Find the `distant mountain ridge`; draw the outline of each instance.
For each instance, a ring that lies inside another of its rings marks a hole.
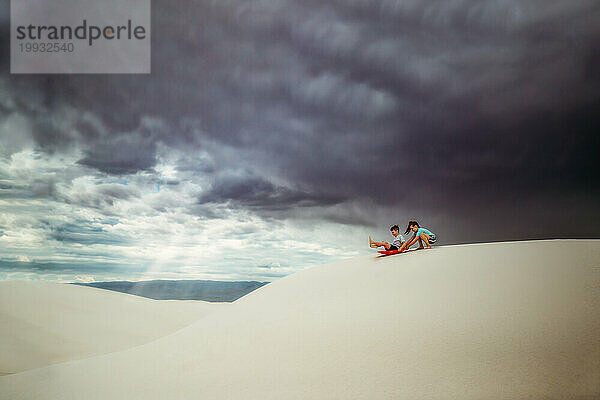
[[[265,285],[270,282],[244,281],[232,281],[188,280],[154,280],[150,281],[130,282],[132,281],[119,281],[84,283],[71,283],[77,285],[88,286],[120,292],[144,297],[159,300],[199,300],[211,302],[232,302],[253,291]]]

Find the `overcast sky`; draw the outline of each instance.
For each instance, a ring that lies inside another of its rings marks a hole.
[[[441,244],[547,238],[600,237],[600,184],[596,175],[600,125],[600,3],[596,0],[512,0],[498,1],[244,0],[154,1],[152,11],[152,73],[148,75],[9,75],[9,5],[3,0],[0,22],[0,279],[17,278],[66,280],[147,279],[153,278],[272,280],[311,265],[372,252],[367,245],[367,235],[389,239],[389,225],[415,219],[439,235]]]

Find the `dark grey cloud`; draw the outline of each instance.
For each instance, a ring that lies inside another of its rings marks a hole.
[[[112,220],[108,219],[99,221],[97,220],[92,221],[78,217],[72,218],[66,222],[58,218],[47,217],[49,218],[42,218],[36,222],[37,227],[42,234],[49,240],[61,242],[69,244],[76,243],[88,246],[96,244],[106,245],[125,246],[131,244],[132,240],[128,237],[106,230],[116,223]]]
[[[276,185],[266,180],[257,177],[239,176],[231,176],[217,179],[212,185],[212,189],[204,192],[198,200],[199,204],[217,203],[215,204],[232,203],[231,206],[263,212],[272,212],[286,210],[291,208],[324,206],[341,203],[344,199],[326,195]]]
[[[115,137],[110,137],[103,140],[99,140],[91,145],[86,151],[86,156],[79,161],[80,164],[95,168],[108,174],[117,175],[128,174],[151,169],[156,163],[156,143],[152,137],[145,138],[135,133],[129,134],[125,134]]]
[[[85,225],[65,224],[52,228],[49,232],[49,238],[58,242],[71,243],[76,243],[84,245],[104,244],[105,245],[126,245],[131,244],[131,240],[125,237],[120,237],[112,233],[108,232],[101,227]]]
[[[212,185],[199,196],[199,205],[218,204],[282,218],[290,217],[285,211],[305,207],[305,215],[327,215],[316,208],[340,206],[339,210],[329,210],[329,221],[384,221],[387,217],[374,217],[376,207],[394,210],[390,218],[419,217],[440,224],[448,241],[582,235],[598,237],[599,232],[591,217],[598,217],[599,181],[593,173],[600,147],[597,134],[600,122],[600,4],[596,1],[442,1],[342,0],[293,2],[236,0],[227,2],[154,2],[152,16],[152,75],[108,75],[8,76],[7,50],[2,50],[5,88],[0,114],[5,118],[19,113],[32,121],[33,139],[43,151],[54,152],[80,145],[85,156],[78,163],[112,176],[152,170],[158,163],[159,144],[183,153],[176,170],[206,176]],[[361,211],[348,214],[340,205],[351,201],[361,205]],[[505,222],[517,217],[521,225],[534,227],[516,231]],[[7,27],[2,28],[0,40],[6,43]],[[38,194],[52,188],[40,185]],[[240,168],[254,173],[238,174]]]
[[[56,191],[55,180],[51,178],[47,179],[34,179],[28,184],[0,184],[0,199],[48,199],[56,196]]]

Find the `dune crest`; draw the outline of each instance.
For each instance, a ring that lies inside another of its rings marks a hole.
[[[600,240],[561,240],[449,246],[378,259],[373,255],[310,268],[272,283],[174,333],[138,347],[89,359],[67,362],[0,378],[0,398],[21,399],[233,399],[402,398],[411,399],[591,399],[600,397]]]

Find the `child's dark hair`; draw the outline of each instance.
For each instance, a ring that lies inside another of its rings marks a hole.
[[[390,231],[394,231],[395,230],[399,232],[399,227],[398,225],[394,225],[390,227]]]
[[[406,229],[405,234],[408,234],[410,230],[411,226],[412,226],[416,225],[419,229],[420,226],[418,222],[416,221],[409,221]]]

